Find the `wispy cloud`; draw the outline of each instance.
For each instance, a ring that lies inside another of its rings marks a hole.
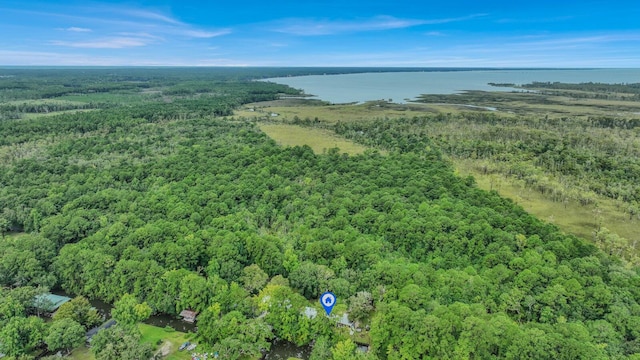
[[[136,47],[145,46],[152,42],[149,38],[131,37],[114,37],[112,38],[104,38],[85,41],[58,41],[60,40],[51,41],[50,45],[78,48],[103,49],[116,49]]]
[[[161,13],[147,10],[137,9],[123,9],[117,8],[116,11],[131,17],[136,18],[140,18],[144,19],[155,20],[166,23],[176,25],[186,25],[186,24],[172,17],[165,15]]]
[[[334,35],[333,34],[388,30],[407,28],[421,25],[438,24],[460,21],[469,20],[477,17],[484,16],[484,14],[476,14],[467,16],[454,18],[430,19],[403,19],[390,16],[380,16],[369,19],[359,20],[322,20],[300,19],[283,19],[273,31],[294,35],[307,36]]]
[[[540,23],[546,23],[563,22],[576,18],[573,16],[557,16],[555,17],[537,18],[533,17],[525,18],[504,18],[496,20],[495,22],[504,24],[513,23],[529,24]]]
[[[82,24],[93,24],[92,28],[75,26],[61,29],[66,32],[79,33],[73,36],[63,37],[47,41],[49,45],[74,48],[97,49],[122,49],[146,46],[161,42],[181,41],[185,39],[207,39],[225,35],[231,33],[231,29],[203,29],[183,22],[171,16],[158,12],[144,9],[111,7],[106,6],[95,8],[80,8],[74,16],[72,21]],[[66,14],[48,13],[39,13],[38,15],[50,18],[56,17],[61,19],[72,20]],[[102,16],[95,16],[95,12],[100,12]]]
[[[211,38],[226,35],[232,33],[231,29],[223,29],[215,31],[193,30],[178,30],[177,33],[179,33],[189,37],[196,38]]]
[[[69,27],[65,29],[63,29],[63,30],[71,32],[92,32],[92,30],[88,28],[76,27]]]

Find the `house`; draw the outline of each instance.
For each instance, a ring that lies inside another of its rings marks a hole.
[[[116,320],[112,319],[109,320],[103,324],[97,327],[95,327],[87,331],[86,335],[85,333],[86,338],[86,342],[88,345],[90,344],[92,339],[98,332],[102,330],[107,329],[115,325],[116,325]]]
[[[178,315],[180,316],[184,319],[181,319],[186,322],[193,323],[196,321],[197,312],[191,310],[185,309]]]
[[[317,311],[315,308],[311,307],[305,307],[303,313],[306,317],[310,319],[314,319],[317,315]]]
[[[34,298],[33,304],[39,314],[42,313],[46,314],[50,316],[58,310],[60,306],[72,299],[70,297],[62,296],[49,293],[44,294],[38,295]]]
[[[355,324],[354,323],[349,321],[348,314],[349,313],[343,313],[342,316],[337,318],[337,326],[340,327],[347,327],[353,329],[355,328]]]

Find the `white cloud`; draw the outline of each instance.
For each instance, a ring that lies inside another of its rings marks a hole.
[[[182,34],[189,37],[196,38],[211,38],[226,35],[231,33],[231,29],[222,29],[220,30],[214,31],[192,30],[180,30],[175,32],[181,34]]]
[[[432,19],[402,19],[389,16],[379,16],[371,19],[361,20],[323,20],[299,19],[287,19],[279,21],[281,24],[274,29],[274,31],[288,34],[304,36],[310,36],[329,35],[343,33],[386,30],[406,28],[422,25],[441,24],[452,22],[463,21],[483,16],[486,14],[474,14],[467,16],[454,18]]]
[[[135,18],[140,18],[152,20],[156,20],[167,23],[175,25],[187,25],[182,22],[171,17],[157,12],[140,9],[115,9],[116,11]]]
[[[71,27],[64,29],[65,31],[74,32],[92,32],[92,30],[88,28],[76,27]]]
[[[131,37],[115,37],[113,38],[105,38],[86,41],[51,41],[51,45],[78,48],[105,49],[116,49],[136,47],[145,46],[152,42],[148,39]]]

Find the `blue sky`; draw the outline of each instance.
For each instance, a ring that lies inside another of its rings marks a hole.
[[[136,65],[217,66],[385,66],[450,67],[640,67],[640,1],[541,0],[537,1],[469,1],[463,0],[435,1],[377,0],[355,1],[344,0],[278,1],[167,1],[28,1],[3,0],[0,4],[0,65],[97,65],[120,66]]]

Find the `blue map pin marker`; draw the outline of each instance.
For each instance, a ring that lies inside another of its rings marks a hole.
[[[331,292],[326,292],[321,295],[320,300],[321,305],[323,306],[328,316],[331,312],[337,300],[335,295]]]

